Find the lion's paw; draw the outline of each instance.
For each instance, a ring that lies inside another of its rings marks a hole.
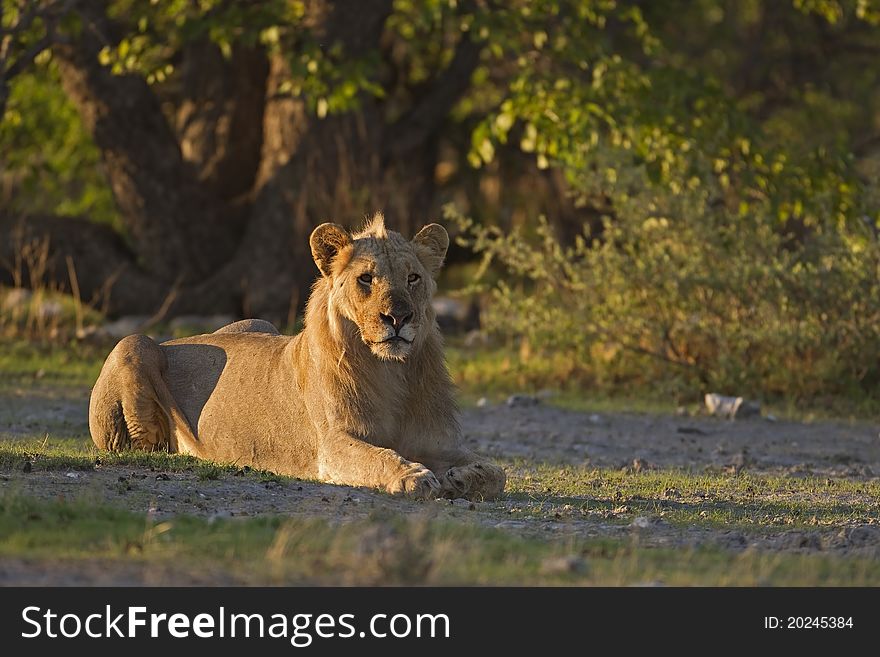
[[[417,498],[435,498],[440,495],[441,485],[434,473],[422,464],[413,463],[398,479],[388,486],[388,493],[405,495]]]
[[[491,463],[476,463],[449,468],[442,478],[443,494],[448,497],[475,499],[494,499],[502,494],[506,481],[506,475],[503,469]]]

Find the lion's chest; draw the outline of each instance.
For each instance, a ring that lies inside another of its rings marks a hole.
[[[406,438],[403,434],[406,423],[408,402],[405,387],[397,382],[383,382],[379,384],[369,381],[356,387],[356,394],[350,400],[342,402],[332,414],[335,418],[331,419],[330,425],[350,431],[362,439],[376,446],[396,449]]]

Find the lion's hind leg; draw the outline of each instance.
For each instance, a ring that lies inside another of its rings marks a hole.
[[[158,345],[147,336],[135,335],[122,339],[108,357],[91,394],[89,410],[90,431],[93,441],[98,448],[116,451],[131,449],[142,449],[147,451],[166,450],[177,451],[171,428],[171,411],[161,400],[168,397],[162,374],[166,366],[165,357]]]

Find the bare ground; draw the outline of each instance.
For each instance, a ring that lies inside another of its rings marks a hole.
[[[715,524],[678,523],[665,520],[663,509],[687,508],[694,501],[652,500],[648,511],[643,503],[593,504],[588,491],[571,497],[538,492],[518,492],[496,502],[471,503],[464,500],[419,502],[397,499],[375,491],[300,481],[264,481],[247,474],[203,480],[194,472],[161,472],[148,468],[97,466],[91,471],[0,471],[0,492],[11,491],[44,499],[83,499],[105,502],[160,519],[184,513],[209,517],[251,517],[263,514],[330,518],[341,521],[363,518],[378,510],[424,515],[502,529],[516,534],[549,538],[625,538],[646,546],[691,547],[709,545],[737,551],[752,549],[792,552],[813,552],[880,557],[880,500],[864,492],[824,492],[823,503],[850,504],[869,510],[830,526],[791,528],[772,524],[752,530]],[[880,443],[876,425],[862,422],[827,421],[808,423],[754,419],[731,422],[712,418],[568,411],[542,404],[519,407],[497,406],[464,410],[462,424],[469,445],[508,464],[513,473],[538,463],[603,468],[668,469],[735,474],[740,472],[797,477],[812,476],[875,482],[880,474]],[[54,436],[87,436],[86,391],[47,389],[7,391],[0,396],[0,441],[48,432]],[[63,565],[51,568],[20,560],[0,560],[0,584],[54,582],[65,572]],[[147,574],[134,566],[112,573],[80,563],[82,581],[98,583],[159,583],[179,577],[175,572]],[[189,576],[187,582],[200,583],[199,577]]]

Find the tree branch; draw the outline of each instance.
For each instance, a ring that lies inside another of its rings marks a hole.
[[[18,21],[8,28],[0,28],[0,120],[4,115],[9,93],[9,82],[29,67],[38,54],[60,40],[57,30],[58,21],[69,11],[73,4],[73,0],[64,0],[57,2],[40,3],[36,2],[22,2]],[[41,19],[45,27],[45,34],[13,57],[12,53],[16,40],[32,27],[37,18]],[[0,20],[3,15],[3,8],[0,4]]]
[[[396,122],[389,132],[395,137],[387,142],[385,157],[399,156],[422,145],[428,138],[438,130],[461,96],[469,88],[473,72],[478,65],[482,47],[465,34],[457,46],[452,60],[447,68],[437,76],[426,92],[420,96],[419,102]]]

